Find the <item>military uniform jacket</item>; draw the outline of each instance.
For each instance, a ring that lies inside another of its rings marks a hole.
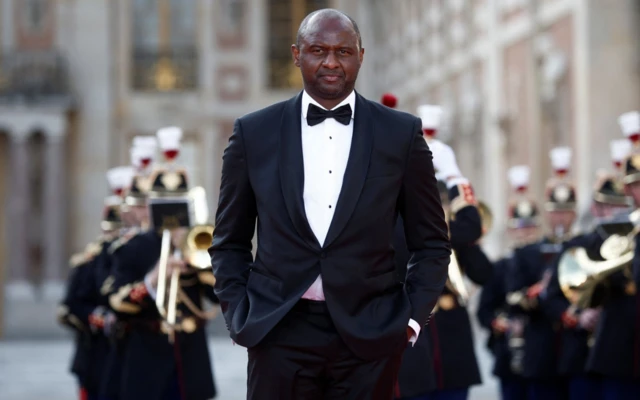
[[[215,397],[216,391],[203,321],[197,318],[186,304],[191,304],[202,310],[202,295],[209,297],[213,301],[217,300],[213,293],[213,275],[210,270],[181,276],[181,293],[178,308],[178,322],[182,321],[185,330],[175,334],[175,344],[170,344],[168,337],[161,329],[161,318],[153,299],[145,288],[144,279],[146,273],[153,269],[159,258],[162,238],[153,230],[132,238],[113,253],[114,273],[114,291],[110,298],[111,305],[123,320],[128,342],[124,354],[120,400],[139,399],[162,400],[168,388],[169,382],[178,377],[185,400],[203,400]],[[183,323],[188,320],[196,321],[197,325]]]
[[[98,394],[100,387],[104,367],[109,349],[109,343],[103,332],[104,322],[104,315],[95,311],[101,305],[106,312],[107,298],[104,292],[101,293],[102,286],[109,272],[104,270],[107,249],[114,237],[103,236],[89,246],[91,250],[85,251],[84,260],[72,269],[69,277],[69,281],[61,315],[62,322],[76,330],[76,349],[72,363],[72,371],[79,379],[83,387],[91,394]]]
[[[522,376],[525,378],[547,380],[557,378],[557,365],[560,341],[559,324],[548,317],[548,311],[544,308],[547,304],[538,300],[537,305],[530,308],[524,308],[519,304],[511,304],[509,308],[509,318],[520,318],[525,321],[524,334],[524,355]],[[515,249],[509,268],[507,279],[507,293],[524,292],[530,287],[541,280],[545,272],[552,266],[553,258],[543,251],[543,246],[554,246],[552,242],[545,238],[541,241]],[[558,248],[556,255],[560,252]]]
[[[115,329],[112,329],[108,332],[105,331],[105,336],[109,343],[108,353],[102,369],[101,379],[99,393],[101,397],[112,399],[117,399],[120,388],[120,381],[121,373],[123,368],[122,357],[126,339],[116,337]],[[103,255],[96,260],[96,275],[100,289],[101,299],[110,312],[116,312],[110,308],[109,299],[114,287],[114,275],[112,257],[113,249],[125,242],[131,237],[139,232],[138,228],[126,228],[121,234],[119,238],[111,242]]]
[[[550,319],[559,326],[557,373],[563,377],[579,375],[585,373],[587,359],[589,352],[588,344],[590,333],[578,326],[571,328],[564,327],[561,322],[562,314],[569,309],[570,304],[561,290],[558,279],[558,267],[561,254],[553,262],[553,274],[546,290],[544,301],[545,305],[544,309]],[[562,244],[562,252],[575,247],[585,247],[590,255],[598,253],[602,240],[596,232],[591,234],[580,235],[567,241]]]
[[[474,349],[474,343],[470,320],[466,307],[459,305],[457,301],[450,310],[438,309],[431,318],[429,323],[423,328],[415,345],[406,347],[398,379],[400,397],[409,397],[421,395],[437,390],[466,388],[482,382]],[[452,246],[463,274],[467,275],[475,283],[482,284],[491,278],[492,265],[476,241],[482,236],[481,219],[477,208],[469,202],[465,202],[464,193],[466,184],[449,189],[449,196],[452,207],[452,217],[449,225]],[[400,275],[404,276],[402,270],[406,271],[407,261],[398,260]],[[446,286],[443,294],[455,296]],[[405,238],[397,237],[396,244]],[[398,236],[402,231],[397,231]]]
[[[591,349],[587,362],[587,371],[597,373],[611,378],[640,380],[640,320],[639,316],[640,300],[636,289],[640,283],[636,280],[638,276],[637,272],[640,268],[640,237],[635,237],[636,244],[634,257],[632,263],[632,270],[615,273],[609,280],[609,285],[596,331],[594,344]]]
[[[511,365],[511,355],[508,343],[508,333],[494,333],[492,326],[492,321],[502,314],[506,316],[507,310],[506,297],[507,293],[506,286],[506,280],[510,261],[507,257],[498,261],[494,265],[492,279],[482,287],[477,313],[477,317],[480,324],[489,331],[487,346],[492,353],[495,361],[492,373],[496,376],[502,379],[514,379],[518,376],[512,372]]]

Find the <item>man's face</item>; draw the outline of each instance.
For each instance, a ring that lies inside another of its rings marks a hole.
[[[359,70],[363,59],[364,49],[360,49],[357,36],[351,23],[346,18],[325,17],[312,19],[300,40],[299,47],[293,44],[292,51],[295,65],[301,69],[305,89],[314,99],[333,100],[342,100],[353,91]]]
[[[147,206],[145,205],[136,205],[130,207],[131,212],[133,215],[135,220],[138,225],[143,225],[147,223],[149,219],[149,211]]]
[[[528,226],[516,228],[508,228],[508,235],[512,240],[516,244],[520,244],[529,243],[534,241],[538,239],[540,235],[540,229],[537,225],[535,226]]]
[[[594,202],[591,208],[591,212],[594,217],[601,218],[610,218],[618,214],[623,212],[628,209],[628,206],[624,206],[605,203]]]
[[[172,230],[171,233],[171,240],[173,245],[178,248],[181,248],[184,243],[185,243],[186,237],[190,229],[182,227],[181,228],[177,228]]]
[[[131,227],[136,225],[136,222],[135,217],[132,213],[129,206],[122,206],[121,208],[120,215],[122,220],[125,227]]]
[[[576,216],[575,211],[571,210],[557,210],[555,211],[548,211],[546,215],[547,215],[547,221],[551,229],[555,232],[559,229],[562,229],[562,232],[566,233],[570,232],[571,228],[575,220]]]

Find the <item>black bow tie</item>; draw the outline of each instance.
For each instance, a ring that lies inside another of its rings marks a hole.
[[[313,104],[309,104],[307,115],[307,123],[310,127],[318,124],[322,122],[327,118],[334,118],[338,122],[344,125],[348,125],[351,121],[352,111],[350,105],[348,104],[345,105],[333,110],[326,110],[319,107]]]

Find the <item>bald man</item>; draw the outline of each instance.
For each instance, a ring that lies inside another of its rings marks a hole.
[[[305,89],[294,98],[239,118],[224,154],[216,228],[210,252],[217,282],[215,287],[232,340],[248,349],[248,398],[261,400],[342,399],[392,399],[403,349],[418,338],[444,285],[451,250],[430,152],[421,134],[421,120],[367,100],[353,90],[365,51],[356,22],[338,10],[324,9],[308,15],[299,28],[297,43],[291,46],[294,63],[301,71]],[[402,215],[410,259],[404,286],[394,268],[393,233],[398,214]],[[258,223],[258,246],[255,261],[250,250],[257,219]]]

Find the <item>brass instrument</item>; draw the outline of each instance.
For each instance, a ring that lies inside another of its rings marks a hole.
[[[173,256],[184,260],[190,267],[203,270],[211,267],[210,257],[208,253],[213,237],[214,226],[207,223],[208,217],[208,209],[206,201],[206,191],[201,187],[195,187],[189,191],[188,196],[193,207],[193,223],[179,247],[174,250]],[[156,305],[165,323],[164,330],[169,333],[169,340],[173,342],[176,323],[178,298],[180,289],[180,269],[174,269],[170,277],[168,297],[165,307],[166,287],[166,273],[171,243],[171,232],[166,228],[163,232],[159,272],[158,290],[156,300]]]
[[[580,308],[586,308],[593,307],[593,297],[596,287],[607,279],[611,275],[628,267],[633,259],[635,250],[635,236],[640,230],[640,209],[626,215],[626,223],[616,224],[616,227],[619,231],[610,235],[604,242],[599,249],[601,260],[594,260],[589,257],[585,248],[579,247],[568,249],[561,257],[558,268],[558,279],[561,290],[569,302]]]
[[[463,306],[466,305],[470,297],[467,287],[462,274],[458,260],[454,252],[452,252],[448,269],[448,278],[446,285],[451,291],[457,295],[459,303]],[[493,216],[489,207],[484,202],[479,201],[477,206],[481,219],[483,236],[491,229],[493,221]]]
[[[493,225],[493,215],[491,210],[486,203],[482,201],[478,201],[477,207],[481,218],[483,235],[490,231]]]
[[[164,302],[165,301],[166,285],[166,280],[165,280],[171,245],[171,231],[168,229],[164,229],[162,234],[161,249],[159,264],[159,270],[156,300],[156,306],[162,318],[166,318],[166,310]]]

